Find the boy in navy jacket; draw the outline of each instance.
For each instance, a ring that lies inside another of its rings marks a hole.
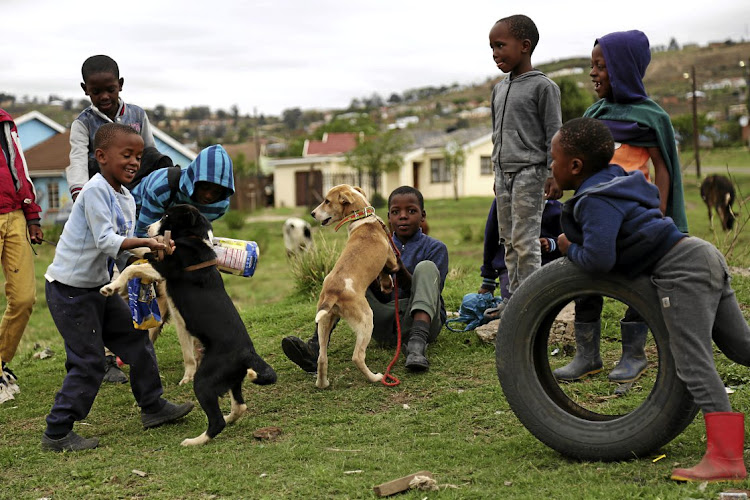
[[[712,339],[730,360],[750,367],[750,329],[742,314],[731,286],[728,268],[723,255],[710,243],[682,233],[670,218],[662,215],[657,187],[647,181],[641,172],[626,173],[619,165],[609,163],[613,155],[614,143],[611,133],[605,124],[592,118],[578,118],[565,123],[552,140],[553,174],[561,190],[575,189],[575,195],[564,204],[562,222],[564,233],[557,238],[560,251],[576,264],[590,272],[618,272],[632,276],[648,272],[657,290],[678,376],[685,383],[695,402],[704,413],[707,437],[707,451],[702,461],[692,469],[674,469],[671,478],[680,481],[711,481],[744,479],[747,475],[743,459],[744,414],[732,412],[724,385],[714,366]]]

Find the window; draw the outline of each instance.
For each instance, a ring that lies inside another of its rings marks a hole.
[[[443,158],[439,158],[430,160],[431,174],[431,183],[445,183],[450,182],[451,178],[450,173],[446,167],[445,162]]]
[[[491,175],[494,173],[491,158],[490,156],[480,156],[480,175]]]
[[[53,182],[47,184],[48,199],[48,209],[52,210],[56,210],[60,209],[59,185]]]

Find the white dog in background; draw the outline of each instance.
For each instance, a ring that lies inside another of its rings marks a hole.
[[[313,248],[314,244],[311,233],[311,227],[309,223],[302,219],[293,217],[287,219],[283,226],[283,237],[286,250],[288,256],[296,255],[307,251]]]

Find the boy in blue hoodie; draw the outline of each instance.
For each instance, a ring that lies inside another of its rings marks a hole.
[[[617,272],[632,276],[647,273],[656,287],[677,373],[704,414],[707,437],[707,451],[701,462],[691,469],[674,469],[671,478],[680,481],[712,481],[745,479],[746,471],[743,459],[744,437],[744,414],[732,412],[724,385],[714,365],[712,339],[730,360],[750,367],[750,329],[742,314],[731,286],[728,268],[723,255],[707,241],[685,235],[669,217],[662,216],[657,187],[647,181],[640,172],[627,173],[616,164],[609,164],[614,150],[614,141],[608,127],[600,121],[589,118],[578,118],[565,123],[552,140],[553,175],[562,190],[575,190],[575,195],[564,203],[562,222],[564,233],[558,237],[559,250],[578,266],[589,272]]]
[[[180,419],[193,409],[191,402],[176,405],[161,398],[163,391],[153,346],[146,332],[134,328],[130,309],[120,295],[105,297],[98,290],[110,281],[116,260],[122,266],[132,255],[128,250],[138,247],[148,247],[152,250],[163,250],[167,245],[155,239],[133,237],[135,203],[129,191],[123,186],[132,180],[140,165],[144,142],[133,128],[120,124],[105,124],[100,127],[95,137],[96,157],[100,169],[80,192],[58,242],[53,260],[46,272],[46,300],[51,315],[65,343],[67,373],[46,420],[47,426],[40,443],[44,451],[75,451],[96,448],[98,444],[98,438],[83,438],[73,431],[74,423],[83,419],[88,415],[105,374],[104,347],[108,347],[131,367],[131,389],[141,410],[141,420],[145,429]]]
[[[189,204],[195,206],[209,221],[214,221],[224,215],[229,210],[229,199],[235,192],[232,160],[222,145],[213,145],[203,149],[189,165],[181,171],[177,190],[174,194],[169,184],[169,169],[163,168],[150,173],[133,189],[133,197],[140,210],[135,228],[135,236],[146,237],[148,226],[161,218],[169,206],[176,204]]]
[[[511,296],[524,280],[541,266],[541,250],[539,236],[545,196],[549,199],[558,199],[560,194],[550,173],[549,143],[561,124],[560,90],[554,82],[532,66],[531,56],[539,40],[538,30],[531,19],[523,15],[515,15],[498,20],[488,34],[494,60],[499,70],[510,75],[493,88],[491,99],[493,139],[492,161],[495,174],[495,188],[500,241],[505,249],[505,258],[509,279],[509,292]]]
[[[592,51],[590,76],[594,84],[594,89],[600,99],[586,110],[583,116],[599,119],[610,129],[615,141],[615,152],[612,161],[628,171],[639,170],[650,180],[649,159],[654,168],[654,182],[658,189],[661,213],[672,218],[681,232],[688,232],[678,154],[670,117],[662,108],[648,97],[643,84],[643,78],[651,58],[648,38],[640,30],[610,33],[596,40]],[[560,380],[573,381],[602,371],[603,365],[599,352],[603,301],[602,296],[587,296],[576,301],[576,321],[575,326],[576,354],[571,363],[554,371],[554,376]],[[617,365],[607,376],[611,381],[623,384],[631,383],[641,376],[647,368],[645,349],[648,327],[634,310],[628,309],[620,323],[622,339],[622,355]],[[620,391],[625,392],[630,385],[622,385]]]

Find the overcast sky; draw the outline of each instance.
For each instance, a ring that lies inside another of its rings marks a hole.
[[[80,64],[90,55],[105,54],[116,59],[125,82],[121,97],[127,102],[150,108],[160,103],[172,109],[203,105],[215,110],[237,105],[242,113],[280,114],[285,108],[346,108],[353,98],[369,96],[375,91],[387,99],[391,93],[418,87],[476,83],[500,74],[492,60],[487,33],[498,18],[520,13],[530,16],[539,28],[541,40],[531,60],[537,64],[574,56],[589,56],[595,38],[613,31],[640,29],[648,35],[652,45],[666,45],[673,36],[679,43],[750,39],[750,0],[629,0],[625,2],[581,0],[529,0],[523,3],[494,0],[180,0],[127,0],[119,3],[75,0],[0,0],[3,36],[0,78],[0,91],[22,96],[86,98],[80,88]]]

